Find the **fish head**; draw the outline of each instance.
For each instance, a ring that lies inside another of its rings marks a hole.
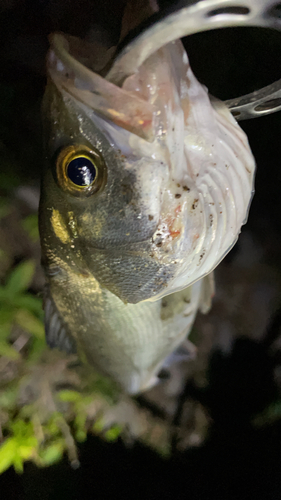
[[[41,199],[40,226],[43,252],[47,267],[56,266],[56,255],[75,271],[92,275],[105,288],[125,302],[136,303],[147,300],[155,301],[166,295],[187,287],[211,271],[234,243],[246,216],[252,193],[254,163],[246,137],[223,105],[210,102],[207,91],[193,76],[181,41],[174,42],[156,52],[132,75],[119,86],[108,81],[92,68],[92,54],[80,54],[74,38],[55,35],[48,58],[48,83],[43,105],[45,125],[46,163]]]

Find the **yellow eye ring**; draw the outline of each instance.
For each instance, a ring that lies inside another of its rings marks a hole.
[[[62,149],[56,159],[56,174],[59,185],[66,191],[75,196],[88,196],[98,191],[104,186],[106,179],[106,169],[105,164],[101,155],[95,148],[90,148],[84,145],[71,145]]]

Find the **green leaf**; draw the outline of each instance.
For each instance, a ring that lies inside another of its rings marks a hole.
[[[120,435],[122,431],[122,427],[118,425],[115,425],[106,431],[104,436],[107,441],[112,442],[116,441]]]
[[[28,355],[28,362],[33,362],[33,363],[39,359],[43,352],[46,348],[46,342],[45,338],[41,339],[42,338],[34,338],[31,347],[29,348]]]
[[[76,391],[70,390],[63,390],[58,393],[58,397],[61,401],[66,402],[76,402],[74,403],[81,401],[82,397],[80,393]]]
[[[7,388],[1,393],[0,394],[0,408],[3,409],[9,409],[14,408],[18,393],[18,388],[19,387],[15,386],[9,389]]]
[[[20,308],[28,310],[35,313],[35,314],[41,318],[43,318],[43,314],[42,299],[39,298],[32,295],[28,293],[23,294],[25,295],[20,295],[13,298],[13,302],[14,306]]]
[[[92,431],[95,433],[101,433],[103,430],[105,425],[104,422],[103,418],[101,417],[102,418],[98,418],[94,423],[92,427]]]
[[[26,422],[19,418],[10,423],[10,427],[12,431],[17,439],[18,440],[23,439],[25,440],[30,437],[34,437],[34,430],[32,422]]]
[[[44,430],[47,430],[45,431],[53,436],[56,436],[60,434],[61,434],[61,430],[58,424],[58,421],[56,416],[52,416],[48,422],[48,423],[44,425]]]
[[[86,431],[80,429],[76,431],[75,436],[75,440],[80,443],[81,443],[85,441],[86,441],[87,437],[87,435]]]
[[[35,269],[35,265],[34,261],[30,260],[22,263],[17,266],[11,273],[7,281],[6,286],[6,290],[10,295],[14,295],[18,293],[22,292],[28,288],[31,282]]]
[[[0,474],[6,470],[13,464],[16,452],[16,448],[17,448],[16,442],[14,438],[9,438],[4,441],[4,442],[0,447]]]
[[[28,460],[33,455],[36,450],[37,446],[37,444],[35,441],[34,444],[29,444],[31,445],[25,444],[19,446],[18,451],[20,457],[24,460]]]
[[[1,320],[0,323],[0,342],[5,342],[8,338],[10,334],[11,330],[11,325],[6,323],[7,324],[1,324]]]
[[[21,456],[17,453],[16,453],[13,460],[13,465],[17,473],[23,473],[23,460]]]
[[[10,307],[5,305],[6,306],[1,307],[0,310],[0,326],[7,328],[7,326],[11,326],[11,325],[13,321],[15,311],[14,308]]]
[[[12,360],[16,360],[20,358],[20,355],[18,351],[17,351],[5,341],[0,341],[0,356],[4,356]]]
[[[44,327],[42,322],[31,313],[29,311],[25,310],[19,310],[16,314],[15,319],[16,323],[20,326],[26,331],[30,333],[36,337],[37,338],[44,339],[45,337],[45,332]]]
[[[31,404],[26,404],[22,406],[18,415],[18,417],[24,420],[25,419],[31,419],[34,415],[36,411],[35,404],[33,403],[29,403]],[[19,433],[18,432],[25,434],[23,433],[26,433],[26,429],[25,425],[26,425],[25,423],[21,430],[15,429],[17,430],[13,432]],[[33,428],[32,430],[29,430],[28,433],[29,433],[33,432]]]
[[[77,414],[74,420],[74,426],[76,429],[75,433],[75,437],[78,442],[82,442],[86,440],[87,436],[85,426],[87,418],[87,417],[86,413],[82,412]]]
[[[114,401],[116,397],[116,396],[119,392],[117,385],[111,380],[107,377],[100,375],[97,373],[93,373],[93,375],[92,379],[90,379],[91,375],[89,373],[89,387],[91,387],[92,392],[96,394],[101,394],[105,400],[106,398],[109,403],[115,402]]]
[[[40,452],[40,457],[42,460],[44,466],[48,466],[53,464],[59,461],[62,457],[64,450],[64,444],[62,440],[50,445],[44,450]]]
[[[38,220],[38,218],[37,214],[32,214],[28,216],[22,221],[22,226],[24,229],[29,235],[29,236],[33,242],[35,242],[39,240]]]
[[[0,300],[4,300],[6,298],[7,294],[6,287],[0,285]]]

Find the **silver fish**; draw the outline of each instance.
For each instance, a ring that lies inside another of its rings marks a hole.
[[[191,328],[198,308],[206,312],[210,306],[213,289],[211,272],[235,243],[242,225],[246,220],[253,191],[255,164],[246,136],[224,104],[208,95],[207,89],[198,82],[191,70],[186,52],[179,40],[170,42],[145,58],[134,73],[123,76],[117,84],[110,81],[113,70],[104,78],[102,68],[95,67],[95,47],[68,36],[57,34],[52,36],[48,60],[48,82],[43,104],[46,144],[46,168],[43,179],[40,207],[40,228],[43,258],[47,279],[45,303],[46,334],[49,345],[77,352],[81,359],[117,381],[125,392],[132,394],[145,390],[153,385],[166,358],[183,342]],[[104,65],[113,56],[110,51],[104,55]]]

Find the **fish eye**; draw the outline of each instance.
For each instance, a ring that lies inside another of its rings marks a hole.
[[[94,182],[97,175],[97,169],[94,163],[90,159],[83,156],[79,156],[70,161],[67,167],[67,173],[68,177],[76,186],[83,187],[87,187],[91,186]]]
[[[66,191],[76,196],[88,196],[96,192],[102,188],[106,179],[106,168],[102,156],[99,151],[93,148],[89,148],[83,145],[71,145],[62,149],[57,157],[56,164],[56,175],[59,185]]]

